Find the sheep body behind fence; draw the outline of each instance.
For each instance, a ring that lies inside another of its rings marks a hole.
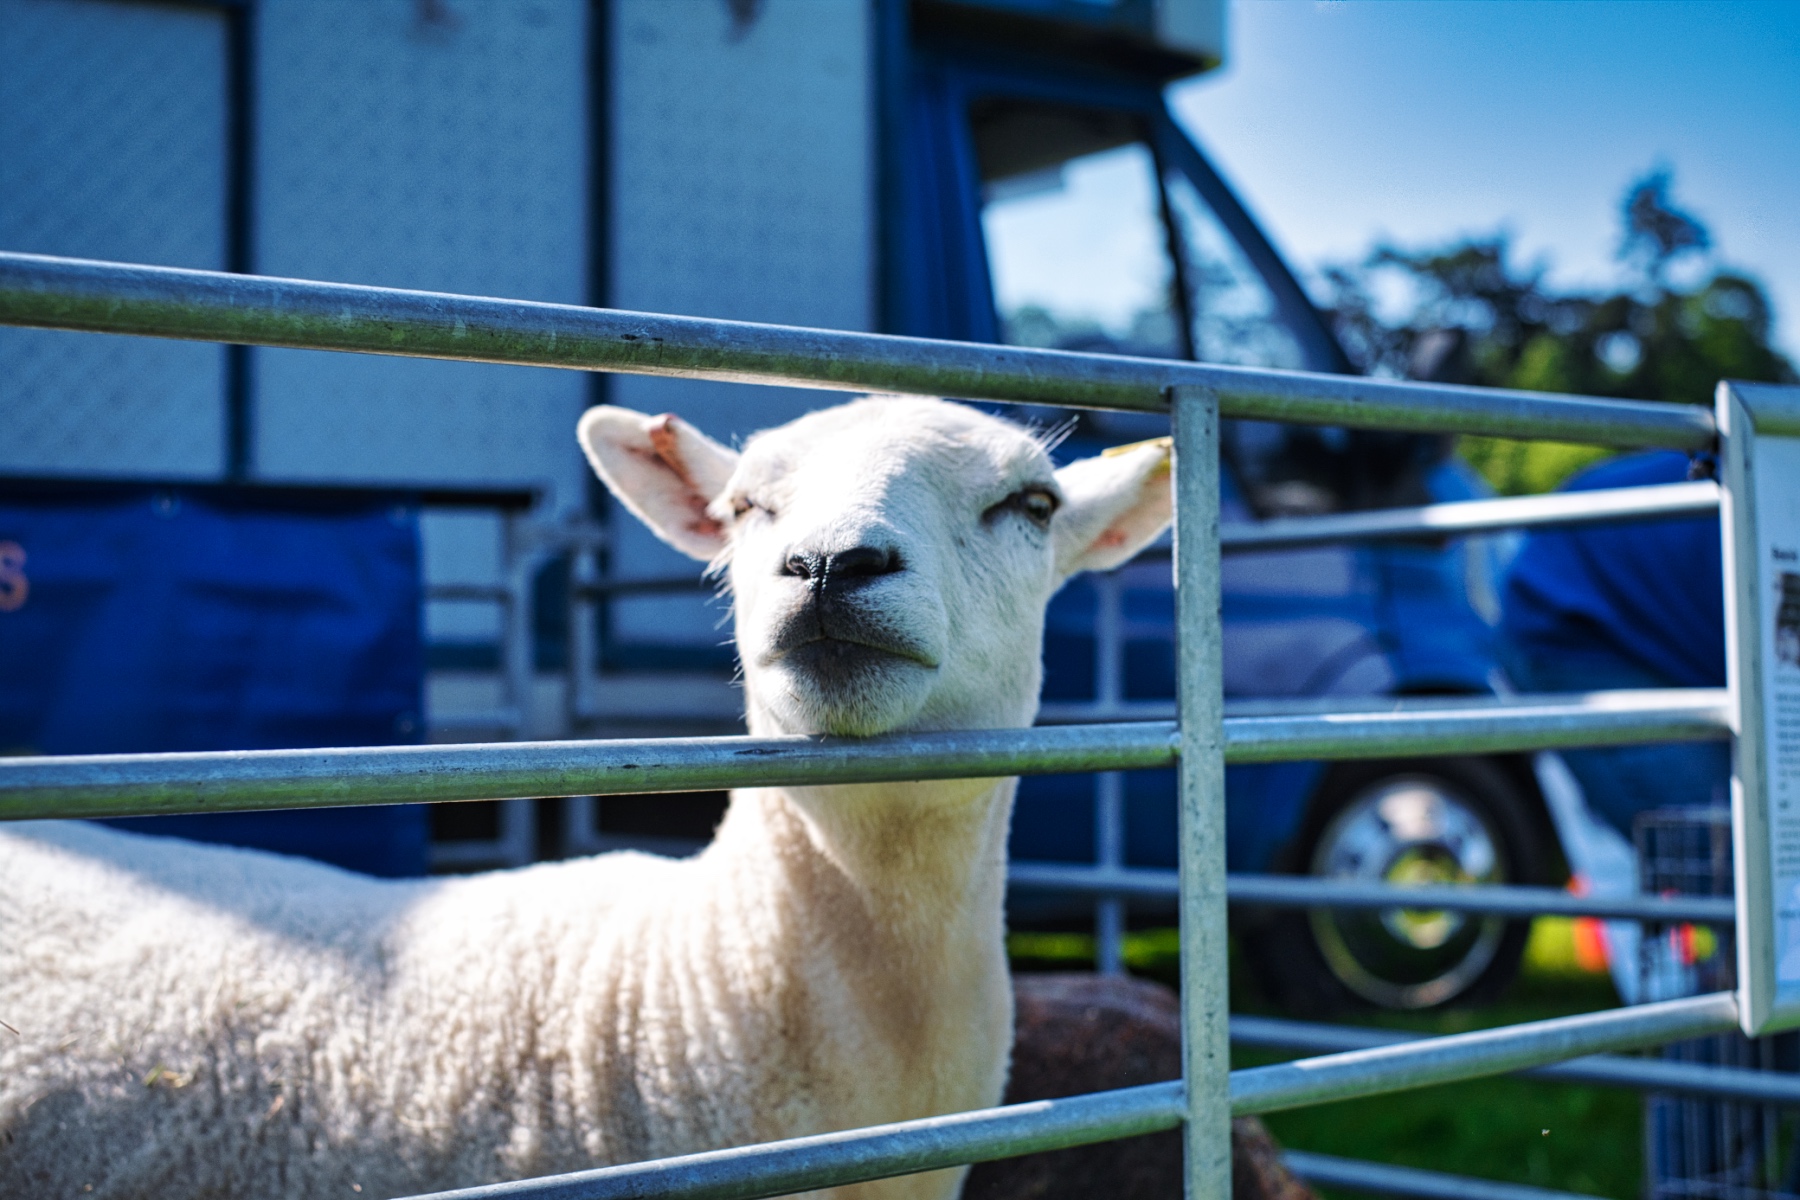
[[[999,1101],[1012,1029],[1003,937],[1004,849],[1014,784],[1011,779],[738,790],[712,847],[683,863],[625,854],[457,879],[381,883],[297,860],[71,825],[19,825],[0,832],[0,1017],[20,1032],[0,1031],[0,1193],[176,1198],[226,1195],[405,1194],[979,1108]],[[602,409],[583,422],[584,443],[607,481],[676,546],[729,559],[753,732],[815,734],[1022,726],[1035,710],[1043,605],[1069,573],[1126,558],[1168,522],[1167,448],[1156,445],[1052,472],[1045,449],[1023,430],[956,406],[912,399],[846,405],[754,439],[741,457],[672,419]],[[949,1197],[962,1170],[857,1185],[846,1196]]]

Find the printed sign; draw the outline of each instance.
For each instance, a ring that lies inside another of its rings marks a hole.
[[[1753,483],[1764,594],[1759,631],[1763,664],[1762,695],[1769,832],[1768,850],[1775,903],[1776,980],[1778,992],[1786,994],[1800,984],[1800,513],[1793,511],[1800,506],[1800,438],[1763,438],[1757,449],[1758,470]]]
[[[1718,397],[1725,499],[1722,513],[1727,589],[1728,660],[1738,734],[1734,765],[1733,797],[1739,927],[1738,931],[1741,1023],[1748,1034],[1800,1025],[1800,389],[1723,383]]]

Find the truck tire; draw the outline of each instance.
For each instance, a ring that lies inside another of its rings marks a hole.
[[[1521,787],[1497,763],[1479,757],[1342,764],[1330,772],[1315,798],[1307,825],[1289,861],[1293,870],[1318,876],[1400,884],[1537,883],[1548,880],[1551,854]],[[1529,933],[1530,920],[1404,910],[1287,910],[1245,927],[1243,945],[1248,965],[1270,1001],[1297,1015],[1321,1016],[1356,1008],[1419,1010],[1456,1002],[1480,1003],[1495,997],[1514,976]]]

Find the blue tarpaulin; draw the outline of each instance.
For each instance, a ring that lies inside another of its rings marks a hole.
[[[225,750],[406,743],[418,740],[422,723],[421,575],[416,502],[406,495],[325,489],[259,489],[204,486],[37,486],[0,483],[0,749],[1,754],[47,754]],[[132,829],[307,855],[360,871],[392,876],[424,873],[429,832],[424,808],[406,806],[139,819],[114,822]]]
[[[1586,691],[1612,688],[1723,687],[1726,682],[1722,556],[1718,517],[1710,516],[1539,529],[1530,534],[1509,572],[1502,600],[1506,669],[1521,690],[1541,692]],[[1722,742],[1570,750],[1562,753],[1595,810],[1629,836],[1638,813],[1661,807],[1721,806],[1728,801],[1730,746]],[[1689,476],[1688,458],[1679,452],[1655,452],[1612,459],[1577,476],[1564,487],[1571,491],[1680,482]]]
[[[1568,660],[1602,659],[1641,671],[1656,681],[1645,686],[1722,687],[1726,684],[1721,543],[1717,516],[1638,521],[1538,530],[1529,537],[1508,575],[1503,629],[1512,644],[1541,657]],[[1689,477],[1687,455],[1665,450],[1616,458],[1575,476],[1562,490],[1577,491],[1681,482]]]

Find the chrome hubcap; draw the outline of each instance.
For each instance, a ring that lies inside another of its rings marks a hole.
[[[1353,798],[1326,828],[1315,850],[1310,870],[1316,876],[1406,886],[1503,882],[1508,875],[1499,839],[1473,804],[1446,779],[1421,774],[1381,780]],[[1391,1008],[1422,1008],[1444,1002],[1468,988],[1493,961],[1505,933],[1506,921],[1439,911],[1397,909],[1375,912],[1314,910],[1309,916],[1314,935],[1329,966],[1343,983],[1364,999]]]

